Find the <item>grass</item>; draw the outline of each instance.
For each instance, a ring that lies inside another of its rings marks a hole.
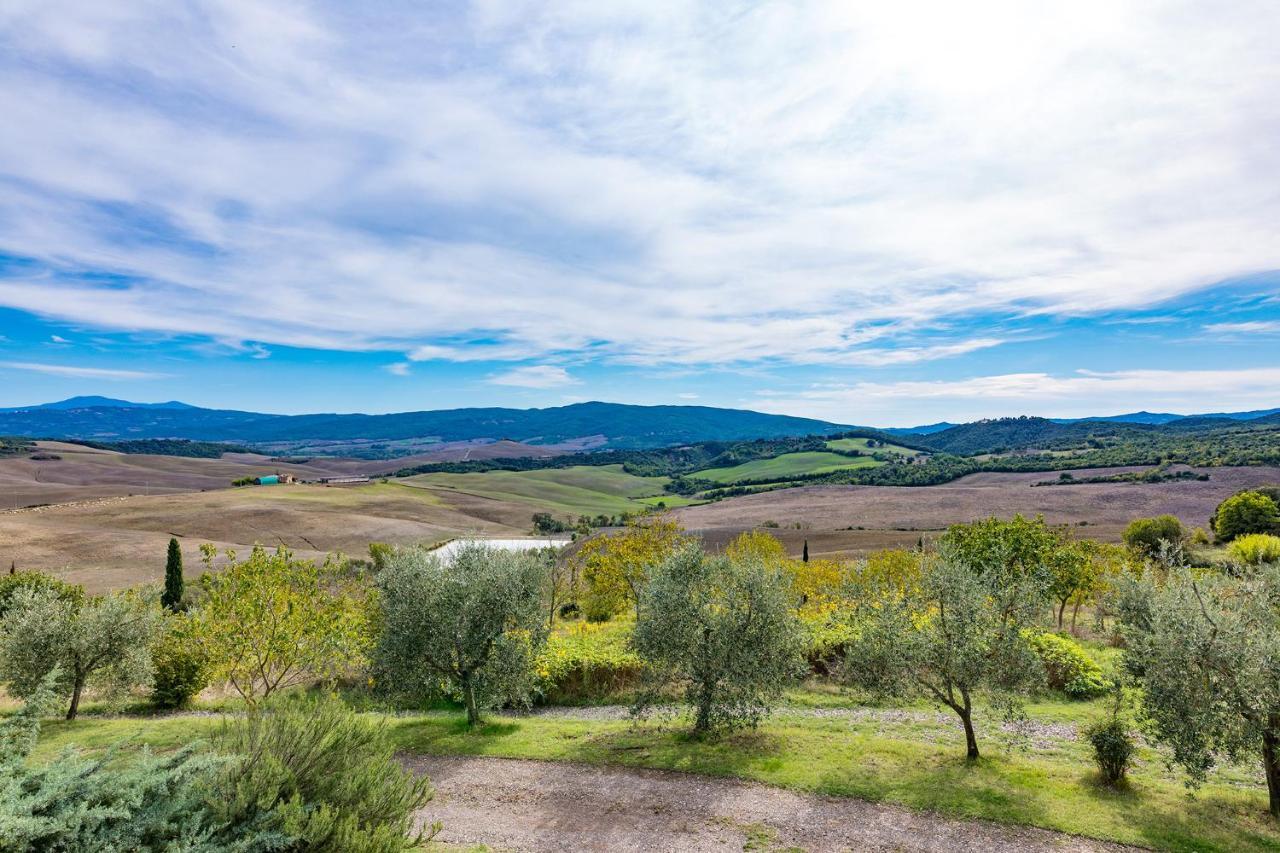
[[[984,743],[985,757],[972,765],[963,759],[959,730],[931,721],[890,724],[874,719],[815,717],[793,712],[780,714],[757,730],[706,742],[689,738],[682,727],[636,726],[630,723],[564,719],[498,717],[477,731],[469,731],[458,715],[432,714],[394,720],[393,733],[403,749],[422,753],[479,755],[636,766],[748,779],[797,790],[900,804],[953,816],[1038,826],[1070,833],[1173,850],[1274,850],[1280,848],[1280,830],[1265,812],[1265,795],[1255,784],[1229,778],[1216,781],[1191,798],[1177,776],[1165,771],[1158,757],[1144,749],[1141,769],[1127,788],[1116,791],[1098,783],[1085,746],[1073,740],[1024,750],[998,746],[990,737]]]
[[[866,452],[877,452],[890,453],[905,456],[919,456],[920,451],[897,445],[886,444],[871,448],[868,443],[871,439],[865,438],[840,438],[826,441],[826,447],[835,450],[856,450]]]
[[[838,470],[874,467],[883,464],[869,457],[855,458],[822,451],[805,451],[785,454],[768,459],[757,460],[730,467],[708,469],[693,473],[691,477],[726,484],[750,480],[769,481],[783,481],[798,476],[826,473]]]
[[[1280,826],[1267,815],[1265,790],[1255,765],[1220,768],[1193,797],[1156,751],[1142,746],[1129,785],[1117,790],[1099,784],[1088,747],[1071,732],[1102,715],[1102,704],[1044,700],[1028,705],[1029,719],[1036,724],[1027,747],[1012,746],[1000,734],[995,712],[983,709],[978,721],[983,758],[974,764],[964,761],[962,737],[955,719],[925,704],[870,709],[831,685],[811,684],[789,692],[785,707],[758,729],[711,740],[691,739],[684,719],[639,724],[548,716],[494,716],[478,730],[468,730],[460,711],[434,711],[389,717],[386,723],[400,750],[424,754],[489,756],[643,767],[748,779],[795,790],[899,804],[950,816],[1031,825],[1080,835],[1171,850],[1200,851],[1256,851],[1280,849]],[[217,716],[87,716],[75,722],[49,721],[36,754],[47,759],[71,744],[97,751],[122,741],[166,750],[209,735],[218,723]]]
[[[669,478],[663,477],[642,477],[626,473],[619,464],[603,466],[575,466],[567,468],[526,471],[493,471],[481,473],[436,473],[413,476],[402,482],[423,490],[458,491],[499,500],[525,503],[537,508],[570,515],[618,514],[642,510],[650,505],[664,500],[669,507],[684,503],[676,496],[666,494],[663,489]]]

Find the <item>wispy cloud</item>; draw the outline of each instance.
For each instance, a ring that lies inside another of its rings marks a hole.
[[[0,361],[0,368],[6,369],[27,371],[65,377],[115,381],[120,380],[145,380],[165,378],[168,374],[145,371],[125,370],[29,362]]]
[[[1280,321],[1246,321],[1242,322],[1227,322],[1207,324],[1203,327],[1206,333],[1231,336],[1268,335],[1280,334]]]
[[[413,360],[533,359],[573,352],[629,364],[778,362],[890,366],[956,356],[977,334],[913,345],[875,330],[917,331],[1029,314],[1068,316],[1145,309],[1234,276],[1280,268],[1280,199],[1271,189],[1280,167],[1280,55],[1274,49],[1280,4],[1259,0],[1224,5],[1087,1],[1054,7],[994,0],[967,4],[713,3],[584,4],[580,1],[416,5],[391,16],[341,2],[122,3],[41,2],[0,20],[0,108],[3,112],[0,252],[29,259],[0,282],[0,305],[98,328],[180,333],[299,346],[404,352]]]
[[[571,376],[564,368],[547,365],[516,367],[510,370],[492,375],[486,380],[491,384],[540,389],[554,388],[578,384],[578,380]]]
[[[1104,372],[1081,370],[1065,374],[1034,372],[978,376],[955,380],[880,382],[817,385],[796,393],[766,392],[755,406],[764,410],[823,417],[840,422],[882,425],[908,425],[929,420],[931,415],[957,420],[1024,414],[1071,417],[1130,412],[1141,409],[1186,413],[1205,412],[1207,399],[1217,407],[1248,409],[1279,405],[1280,367],[1227,370],[1129,370]]]
[[[382,366],[384,370],[393,375],[402,377],[410,375],[412,364],[409,362],[397,362]]]

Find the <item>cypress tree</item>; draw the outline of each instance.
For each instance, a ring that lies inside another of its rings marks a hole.
[[[809,553],[808,544],[806,539],[803,544],[802,560],[805,564],[809,562]]]
[[[180,607],[184,593],[184,583],[181,547],[175,537],[171,538],[168,549],[164,589],[161,601],[166,608],[176,611]]]

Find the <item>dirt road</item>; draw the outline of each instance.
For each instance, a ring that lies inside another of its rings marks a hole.
[[[420,816],[423,822],[442,821],[444,828],[437,840],[457,844],[483,844],[498,850],[529,851],[872,851],[934,851],[988,853],[1039,851],[1097,853],[1132,849],[1042,830],[943,818],[892,806],[792,792],[763,785],[663,771],[489,758],[410,756],[405,764],[430,776],[437,795]]]

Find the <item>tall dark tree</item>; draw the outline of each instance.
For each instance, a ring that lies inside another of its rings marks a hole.
[[[184,593],[184,580],[181,548],[176,538],[171,538],[168,549],[165,577],[164,591],[161,600],[164,607],[175,611],[180,607]]]
[[[805,564],[809,562],[809,551],[807,539],[803,542],[802,560]]]

